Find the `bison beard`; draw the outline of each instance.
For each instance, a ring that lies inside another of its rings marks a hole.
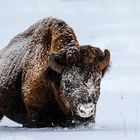
[[[90,122],[94,122],[95,117],[97,100],[98,100],[100,92],[100,81],[109,66],[110,54],[107,49],[103,52],[99,49],[88,45],[80,46],[72,28],[67,25],[64,21],[54,18],[48,18],[41,20],[22,33],[13,38],[7,46],[0,51],[0,120],[4,115],[12,120],[22,124],[26,127],[41,127],[64,126],[74,126],[80,124],[86,124]],[[89,87],[93,87],[93,90]]]

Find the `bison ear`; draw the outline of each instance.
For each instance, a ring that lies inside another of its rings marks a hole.
[[[63,70],[64,70],[64,66],[63,66],[57,62],[58,58],[57,60],[57,55],[53,53],[52,53],[49,58],[48,64],[48,68],[49,67],[56,72],[60,74],[62,74]]]
[[[106,49],[105,48],[102,60],[99,61],[99,67],[102,71],[108,67],[110,62],[110,51]]]
[[[55,54],[51,54],[49,58],[48,65],[45,71],[45,78],[53,81],[57,84],[55,85],[59,85],[60,83],[61,75],[63,71],[63,69],[64,69],[62,65],[61,65],[55,61],[56,57],[56,55]]]
[[[49,66],[48,66],[45,72],[45,79],[50,80],[56,83],[56,85],[60,86],[58,85],[60,85],[61,75],[62,74],[60,74],[55,71]]]

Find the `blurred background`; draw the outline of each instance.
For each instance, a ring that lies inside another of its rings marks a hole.
[[[104,128],[115,129],[126,131],[133,130],[134,132],[139,134],[140,122],[140,66],[140,1],[138,0],[21,0],[11,0],[13,1],[5,0],[0,0],[0,46],[1,48],[7,45],[11,38],[28,28],[31,25],[40,19],[50,16],[59,18],[67,22],[74,30],[81,45],[82,44],[90,44],[94,46],[99,47],[103,50],[106,48],[111,51],[111,67],[109,72],[107,73],[102,82],[102,91],[101,96],[99,100],[97,111],[97,117],[96,122]],[[7,123],[7,120],[3,121],[3,124]]]

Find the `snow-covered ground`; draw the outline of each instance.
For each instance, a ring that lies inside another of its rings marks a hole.
[[[53,129],[49,128],[37,129],[30,129],[20,128],[19,125],[5,118],[3,120],[0,125],[0,140],[21,140],[56,139],[67,140],[78,139],[83,140],[104,139],[111,140],[134,139],[132,140],[140,139],[140,63],[140,0],[22,0],[24,1],[16,0],[0,0],[0,44],[1,48],[7,45],[10,39],[18,33],[22,31],[41,18],[51,16],[60,18],[66,21],[75,31],[81,44],[91,44],[99,47],[103,49],[108,48],[111,52],[112,65],[110,70],[102,81],[102,93],[98,103],[96,121],[95,125],[92,124],[85,128],[83,127],[72,129],[67,129],[57,128]]]

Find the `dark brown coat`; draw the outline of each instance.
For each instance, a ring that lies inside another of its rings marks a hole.
[[[82,117],[76,116],[76,111],[73,109],[77,107],[71,100],[74,100],[74,96],[69,100],[64,92],[62,95],[62,90],[65,91],[67,90],[60,88],[61,76],[63,70],[67,67],[69,71],[73,65],[76,66],[82,70],[86,78],[88,80],[86,74],[90,75],[94,80],[93,85],[95,89],[93,92],[93,95],[96,90],[96,98],[92,97],[93,103],[97,103],[100,94],[99,87],[101,76],[103,76],[109,64],[110,56],[110,52],[106,49],[103,53],[100,49],[90,46],[79,46],[79,44],[72,28],[68,26],[65,22],[59,19],[53,18],[48,18],[41,20],[22,33],[13,38],[9,44],[4,48],[0,52],[0,120],[4,115],[12,120],[22,124],[26,127],[35,127],[58,126],[68,126],[73,125],[75,118],[80,122],[85,123],[86,121],[90,122],[90,118],[84,120]],[[83,97],[84,94],[79,90],[82,93],[79,93],[81,99],[86,102],[86,97]],[[69,103],[70,101],[71,107],[66,103],[66,99]],[[91,118],[91,121],[94,121],[94,118]],[[96,112],[96,107],[93,111]],[[85,69],[86,72],[83,71]],[[93,115],[95,116],[95,112]]]
[[[73,29],[70,27],[63,21],[59,19],[51,18],[47,18],[42,20],[41,20],[22,33],[21,33],[12,39],[8,46],[1,50],[0,55],[0,118],[4,115],[17,122],[29,127],[42,127],[42,125],[47,126],[52,125],[55,121],[54,116],[58,118],[58,120],[63,117],[62,109],[58,107],[58,104],[53,94],[50,81],[45,79],[45,72],[48,62],[49,57],[52,53],[56,53],[63,48],[70,48],[74,47],[75,51],[77,51],[76,49],[79,45],[75,35]],[[37,118],[39,122],[44,122],[40,126],[33,123]],[[66,55],[68,61],[72,61],[71,55]],[[54,121],[50,121],[51,117],[52,117]],[[47,124],[44,123],[47,122]]]

